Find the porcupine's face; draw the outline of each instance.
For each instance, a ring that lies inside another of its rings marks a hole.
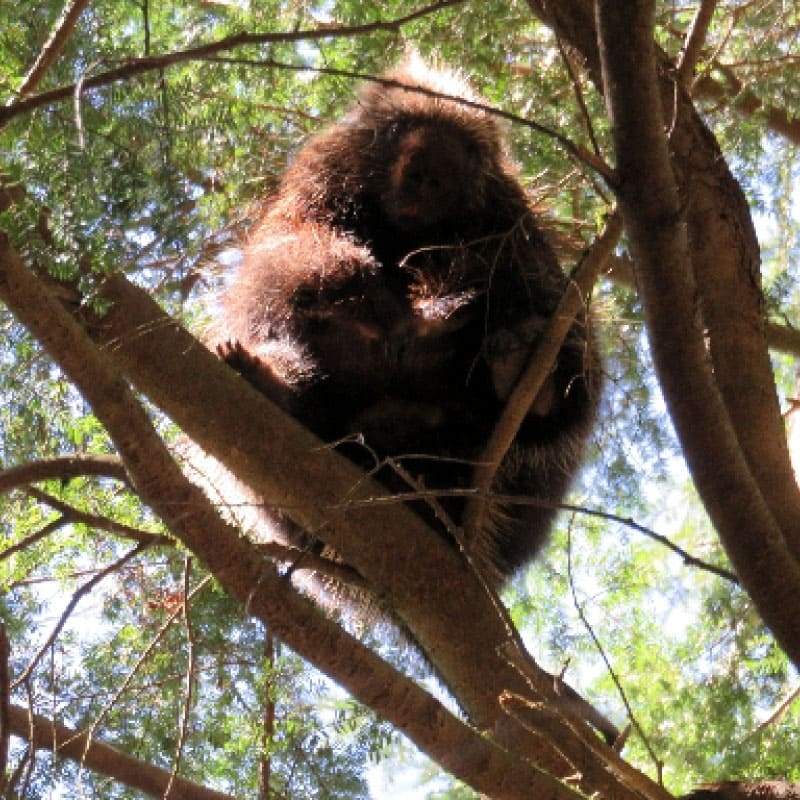
[[[383,160],[384,166],[378,179],[380,202],[386,217],[399,230],[413,233],[443,225],[451,227],[475,212],[482,201],[483,190],[482,160],[477,142],[464,132],[434,120],[397,122],[384,133],[382,146],[386,148]]]

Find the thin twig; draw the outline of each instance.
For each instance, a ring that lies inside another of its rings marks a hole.
[[[212,62],[263,67],[304,72],[310,72],[361,81],[377,83],[388,88],[402,89],[414,93],[459,104],[471,109],[532,129],[555,140],[571,155],[598,173],[612,186],[616,180],[614,170],[599,156],[587,148],[574,142],[559,131],[527,118],[485,103],[438,91],[421,86],[411,85],[396,79],[377,76],[370,74],[328,67],[317,67],[277,61],[273,59],[255,59],[220,57],[207,58]]]
[[[6,772],[8,762],[10,733],[9,724],[10,676],[9,664],[10,656],[10,646],[5,624],[0,620],[0,797],[5,797]]]
[[[621,213],[615,210],[609,216],[604,229],[576,268],[556,309],[534,347],[527,365],[510,396],[503,413],[493,431],[473,478],[476,496],[468,502],[463,518],[467,541],[474,541],[477,532],[483,528],[487,511],[486,497],[490,492],[498,469],[520,427],[546,380],[577,315],[584,309],[595,282],[619,238],[623,227]]]
[[[26,492],[32,498],[51,507],[62,514],[66,522],[83,524],[138,542],[154,546],[167,545],[174,545],[174,540],[165,535],[143,530],[118,522],[107,517],[84,512],[35,487],[29,487]]]
[[[692,555],[663,535],[656,532],[651,529],[636,522],[632,519],[623,517],[603,511],[573,507],[565,504],[560,507],[577,511],[610,521],[614,521],[641,533],[662,545],[681,557],[685,565],[699,568],[739,586],[740,582],[736,574],[722,567],[712,564]]]
[[[588,135],[592,144],[593,151],[598,158],[601,158],[601,152],[595,135],[591,117],[587,108],[578,76],[575,71],[572,61],[560,37],[557,37],[557,43],[560,55],[569,76],[575,97],[585,124]]]
[[[187,647],[187,666],[185,680],[186,685],[173,767],[171,771],[168,783],[163,793],[163,800],[167,800],[174,782],[179,773],[182,756],[186,743],[189,727],[189,719],[193,698],[193,685],[196,660],[196,648],[195,637],[189,613],[190,583],[192,560],[188,555],[185,560],[184,579],[184,601],[180,607],[186,633]]]
[[[25,695],[27,702],[25,710],[25,726],[30,735],[27,742],[31,743],[20,764],[20,771],[12,785],[16,786],[21,781],[19,796],[24,797],[28,795],[28,789],[36,763],[35,750],[32,744],[34,729],[34,696],[32,683],[29,679],[25,684]],[[10,724],[13,725],[13,706],[9,706]]]
[[[65,516],[61,516],[47,524],[40,530],[26,537],[19,542],[0,552],[0,562],[7,559],[16,553],[26,549],[42,539],[57,531],[69,523],[69,521]]]
[[[60,573],[57,575],[49,575],[37,577],[29,577],[11,582],[8,587],[9,591],[22,586],[32,586],[53,583],[62,583],[67,580],[73,580],[90,575],[97,574],[98,569],[88,569],[84,570],[77,570],[66,573]],[[147,562],[152,566],[164,566],[168,564],[168,559]],[[127,571],[121,571],[120,574],[125,574]]]
[[[793,689],[785,699],[780,702],[756,728],[745,736],[740,742],[739,749],[754,738],[762,733],[765,729],[779,721],[786,713],[793,703],[797,701],[800,696],[800,685]]]
[[[265,669],[268,673],[265,681],[263,697],[264,707],[264,718],[261,739],[261,752],[259,760],[259,800],[269,800],[271,793],[272,757],[271,752],[274,740],[276,703],[275,698],[275,642],[269,625],[267,625],[265,636]]]
[[[477,499],[490,500],[502,506],[512,506],[517,505],[546,507],[574,513],[578,513],[617,523],[643,534],[680,556],[686,566],[697,567],[737,585],[741,584],[736,574],[722,567],[712,564],[692,555],[666,537],[639,523],[630,518],[600,510],[568,503],[556,503],[525,495],[509,495],[497,493],[479,494],[475,488],[457,489],[421,489],[417,491],[372,496],[366,499],[342,502],[331,508],[338,510],[370,504],[394,504],[415,501],[430,502],[432,498],[459,497],[472,501]]]
[[[574,607],[582,624],[588,633],[610,676],[625,707],[629,719],[637,731],[660,776],[663,767],[663,761],[657,757],[644,730],[638,721],[622,684],[607,655],[605,650],[584,612],[583,607],[578,597],[575,585],[572,557],[572,521],[567,528],[567,572],[569,585]]]
[[[270,43],[290,43],[352,37],[378,32],[395,32],[408,23],[440,10],[460,4],[464,0],[441,0],[393,20],[378,20],[360,25],[344,26],[321,25],[314,29],[274,32],[261,34],[243,33],[232,35],[213,42],[171,53],[127,59],[118,67],[85,79],[83,88],[88,89],[107,85],[122,80],[190,61],[207,59],[215,54],[246,45],[262,45]],[[53,90],[11,101],[4,108],[0,108],[0,128],[10,119],[39,107],[71,97],[75,91],[75,84],[59,86]]]
[[[95,736],[96,731],[104,719],[130,685],[139,670],[144,664],[172,625],[183,613],[183,604],[170,614],[156,633],[146,648],[140,655],[122,683],[117,689],[112,697],[100,711],[92,723],[85,731],[87,738],[86,742],[87,752]],[[211,582],[211,576],[207,576],[192,590],[187,599],[191,600]]]
[[[116,571],[126,563],[136,557],[148,547],[150,543],[140,543],[121,558],[111,564],[76,590],[66,607],[58,622],[38,651],[28,664],[19,677],[13,684],[13,688],[17,687],[28,679],[39,662],[57,637],[80,600],[89,593],[105,578]]]

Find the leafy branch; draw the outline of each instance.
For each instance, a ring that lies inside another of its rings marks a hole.
[[[33,749],[51,752],[85,765],[98,773],[111,777],[128,787],[140,790],[154,797],[163,797],[171,778],[170,772],[138,759],[94,738],[91,732],[75,729],[53,721],[19,706],[11,705],[8,709],[8,725],[10,733],[28,742]],[[172,781],[170,800],[236,800],[231,795],[210,789],[181,777],[175,777]]]
[[[187,62],[208,59],[216,54],[244,46],[311,41],[339,38],[350,38],[378,32],[395,32],[409,23],[444,9],[461,4],[465,0],[440,0],[394,20],[378,20],[360,25],[338,26],[323,25],[314,29],[264,33],[240,33],[225,37],[217,41],[165,54],[125,59],[122,65],[98,74],[86,76],[80,81],[80,91],[96,88]],[[0,109],[0,127],[4,126],[9,120],[43,106],[74,97],[79,84],[68,84],[31,96],[9,101],[6,106]]]

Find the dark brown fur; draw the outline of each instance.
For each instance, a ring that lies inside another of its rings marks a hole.
[[[366,467],[374,467],[374,459],[396,458],[429,489],[469,488],[473,470],[530,351],[567,284],[508,160],[499,125],[491,116],[453,101],[370,83],[345,119],[317,135],[297,154],[253,234],[236,277],[223,295],[218,352],[249,380],[327,442],[360,434],[365,444],[344,445],[346,455]],[[584,320],[576,321],[547,383],[522,426],[494,481],[496,493],[538,497],[544,504],[495,507],[489,523],[471,549],[482,572],[496,585],[534,557],[550,529],[555,511],[577,469],[594,416],[599,388],[597,361]],[[450,74],[405,67],[389,76],[406,84],[461,95],[469,90]],[[407,487],[389,466],[377,474],[392,491]],[[463,500],[450,498],[442,501],[456,525],[461,523]]]

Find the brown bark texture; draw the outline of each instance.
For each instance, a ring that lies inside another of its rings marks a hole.
[[[608,776],[608,759],[631,785],[650,784],[576,719],[533,709],[524,726],[502,714],[498,699],[505,690],[559,703],[555,679],[529,660],[525,675],[510,665],[502,650],[516,645],[494,597],[460,559],[401,504],[375,501],[386,494],[258,394],[161,312],[148,295],[117,276],[106,282],[103,293],[113,308],[92,335],[105,344],[118,367],[185,431],[231,470],[305,526],[314,530],[374,585],[384,588],[390,607],[396,610],[470,717],[481,729],[511,728],[515,735],[503,736],[504,745],[554,774],[565,775],[579,765],[588,786],[602,785],[609,791],[616,782]],[[525,727],[539,725],[558,748]],[[320,663],[310,647],[310,660]]]
[[[793,475],[767,349],[758,268],[758,248],[747,204],[715,141],[652,39],[652,19],[634,26],[635,15],[644,11],[641,3],[620,4],[616,9],[588,0],[528,1],[533,11],[578,53],[596,86],[607,93],[617,161],[616,186],[636,262],[635,269],[660,382],[694,480],[735,569],[768,626],[796,664],[800,658],[800,635],[796,627],[800,578],[800,497]],[[602,59],[598,44],[595,11],[609,22]]]
[[[425,535],[422,521],[399,506],[393,508],[373,502],[376,490],[360,473],[279,412],[160,310],[148,295],[120,278],[109,279],[105,294],[115,307],[93,332],[105,345],[105,352],[98,351],[77,324],[24,266],[6,239],[0,238],[0,296],[50,353],[83,394],[109,432],[138,494],[161,516],[174,534],[210,569],[221,585],[299,654],[307,658],[403,732],[444,767],[478,789],[498,798],[572,798],[570,788],[531,766],[534,762],[557,774],[573,773],[579,764],[588,784],[623,797],[634,795],[623,784],[649,787],[649,781],[623,762],[580,721],[564,713],[534,710],[525,722],[547,732],[547,739],[510,719],[506,723],[517,730],[502,749],[448,712],[435,700],[328,619],[259,556],[257,547],[225,523],[198,488],[187,482],[114,366],[120,366],[190,433],[194,433],[234,471],[251,476],[255,486],[290,506],[305,522],[320,523],[335,546],[370,578],[383,581],[411,620],[429,615],[433,622],[417,625],[415,632],[450,631],[433,655],[446,665],[465,708],[490,729],[504,718],[497,699],[508,687],[525,696],[557,698],[554,678],[530,663],[523,677],[500,653],[510,634],[481,585],[444,546],[437,556],[435,538]],[[397,581],[404,552],[415,547],[422,567]],[[437,581],[431,581],[430,558],[436,558]],[[364,531],[378,533],[375,541],[365,540]],[[655,786],[649,797],[665,796]],[[475,672],[475,661],[486,670]]]
[[[467,565],[411,512],[258,394],[159,309],[148,295],[117,275],[106,280],[101,292],[112,308],[103,318],[84,316],[82,329],[23,264],[6,239],[0,238],[0,296],[62,367],[109,430],[134,488],[232,595],[277,635],[400,729],[444,767],[493,798],[572,800],[574,792],[551,776],[581,775],[580,789],[615,798],[667,798],[665,791],[628,766],[562,703],[556,679],[538,667],[520,645],[495,596]],[[714,140],[652,42],[652,4],[638,0],[623,5],[610,0],[529,0],[531,6],[578,54],[607,97],[617,157],[616,186],[632,248],[659,377],[696,483],[739,575],[784,649],[800,665],[800,495],[794,482],[766,348],[757,247],[746,203]],[[468,726],[320,613],[242,536],[225,523],[198,489],[187,482],[158,437],[129,383],[173,419],[187,434],[276,507],[332,546],[373,585],[379,587],[470,717]],[[35,739],[40,725],[51,747],[60,735],[57,725],[27,716],[14,733]],[[504,693],[531,699],[525,715],[507,715],[499,702]],[[71,733],[87,766],[94,746]]]

